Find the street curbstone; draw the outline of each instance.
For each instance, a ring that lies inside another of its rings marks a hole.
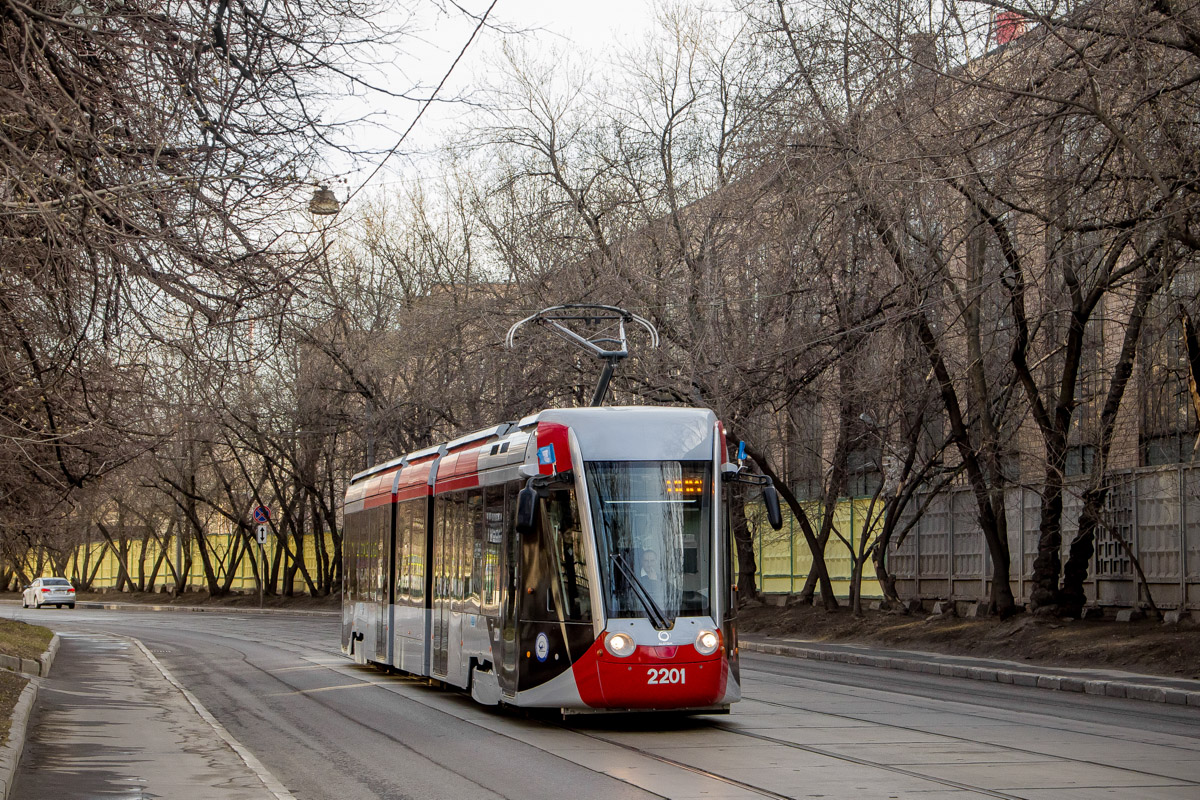
[[[1126,686],[1126,696],[1132,699],[1162,703],[1166,703],[1165,690],[1160,687],[1142,686],[1130,684]]]
[[[26,737],[29,719],[35,702],[40,683],[40,678],[30,678],[18,699],[12,714],[7,742],[0,749],[0,781],[3,785],[3,800],[9,799],[17,769],[20,762]]]
[[[61,640],[58,634],[54,634],[47,649],[40,658],[42,669],[41,674],[43,677],[48,676],[60,646]]]
[[[1137,700],[1167,704],[1200,707],[1200,692],[1145,683],[1107,679],[1096,679],[998,668],[992,665],[982,666],[943,663],[939,661],[810,648],[787,646],[769,642],[754,642],[743,639],[739,646],[746,651],[899,671],[958,678],[1042,689]],[[1152,676],[1146,676],[1148,681],[1159,680]]]

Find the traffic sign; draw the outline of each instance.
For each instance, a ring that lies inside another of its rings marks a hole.
[[[259,544],[264,544],[267,538],[268,525],[262,524],[258,524],[256,527],[256,539]]]
[[[253,520],[257,523],[265,523],[269,521],[270,517],[270,508],[259,504],[252,512]]]

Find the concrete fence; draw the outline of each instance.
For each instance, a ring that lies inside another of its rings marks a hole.
[[[1119,541],[1124,538],[1140,563],[1154,602],[1162,609],[1200,608],[1200,469],[1182,466],[1137,469],[1115,474],[1106,507],[1105,526],[1098,533],[1086,588],[1090,603],[1106,606],[1127,607],[1145,605],[1147,600],[1129,554]],[[890,548],[889,565],[902,598],[969,600],[986,598],[990,591],[991,560],[976,520],[976,506],[970,490],[960,487],[935,499],[901,545]],[[1010,583],[1018,602],[1027,602],[1039,535],[1040,494],[1031,489],[1013,488],[1006,495],[1006,512],[1011,560]],[[1085,484],[1069,486],[1064,498],[1062,559],[1064,564],[1077,529]]]
[[[1106,507],[1106,527],[1099,532],[1086,586],[1090,603],[1113,607],[1134,607],[1148,604],[1130,556],[1117,537],[1125,540],[1142,566],[1152,598],[1160,609],[1200,609],[1200,467],[1175,466],[1136,469],[1115,474]],[[974,601],[989,597],[991,560],[977,522],[975,500],[968,487],[956,487],[933,499],[926,511],[899,545],[893,543],[888,555],[889,570],[897,577],[897,590],[905,599]],[[811,556],[796,523],[785,513],[785,528],[776,534],[751,513],[758,569],[758,586],[766,594],[798,593],[811,569]],[[1006,514],[1011,563],[1010,584],[1018,602],[1027,602],[1039,535],[1040,495],[1033,489],[1016,487],[1007,491]],[[869,498],[849,498],[838,503],[834,525],[858,552],[863,536],[875,534],[864,526],[870,504]],[[825,557],[837,594],[847,596],[852,563],[849,549],[838,537],[830,537]],[[1062,557],[1065,561],[1076,532],[1085,483],[1068,486],[1064,500]],[[864,576],[863,597],[878,597],[880,592],[869,564]],[[819,508],[815,502],[807,510],[815,525],[819,524]]]

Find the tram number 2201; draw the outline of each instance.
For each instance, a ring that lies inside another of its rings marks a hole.
[[[686,673],[685,668],[667,668],[649,668],[648,673],[647,685],[673,684],[686,684]]]

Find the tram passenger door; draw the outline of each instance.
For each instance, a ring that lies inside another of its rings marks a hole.
[[[496,642],[498,663],[498,680],[503,694],[510,697],[516,694],[520,644],[517,632],[517,603],[520,591],[520,569],[521,547],[515,524],[516,491],[511,484],[504,487],[492,487],[487,490],[486,501],[489,511],[498,508],[504,520],[503,549],[502,603],[497,623],[499,638]]]
[[[450,607],[449,590],[451,553],[448,546],[448,527],[452,532],[452,526],[447,526],[447,518],[450,514],[452,502],[448,497],[437,497],[435,502],[432,562],[433,582],[433,594],[431,600],[432,623],[431,662],[431,673],[445,676],[448,664],[448,634]]]

